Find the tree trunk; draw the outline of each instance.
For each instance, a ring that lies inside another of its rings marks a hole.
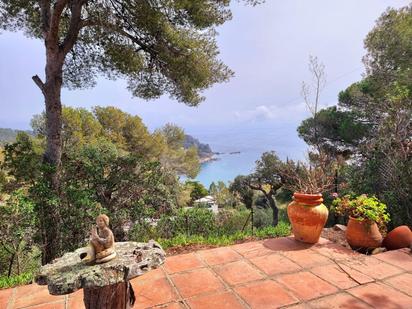
[[[16,255],[16,259],[17,271],[17,275],[20,275],[20,263],[19,252],[17,252]]]
[[[13,253],[10,259],[8,273],[8,277],[10,277],[12,272],[12,268],[13,266],[14,260],[16,253]]]
[[[278,220],[279,222],[278,216],[278,212],[279,212],[277,207],[276,202],[274,199],[272,194],[267,194],[266,197],[269,202],[271,208],[273,212],[273,219],[272,224],[274,227],[278,225]]]
[[[45,99],[46,115],[47,141],[46,149],[43,157],[43,161],[47,166],[44,177],[51,194],[58,198],[60,194],[60,170],[62,150],[61,130],[62,126],[62,111],[61,98],[62,76],[62,70],[64,59],[64,55],[55,48],[46,48],[46,80],[42,87],[42,91]],[[60,252],[60,245],[61,239],[59,230],[60,226],[60,216],[58,207],[50,202],[53,196],[46,196],[41,206],[42,210],[40,219],[45,230],[42,234],[43,236],[43,246],[42,263],[46,264],[52,261]]]
[[[251,209],[251,225],[252,235],[253,237],[254,229],[254,210],[252,206]]]
[[[135,297],[133,289],[130,283],[128,281],[120,283],[111,285],[99,288],[84,288],[84,304],[87,309],[121,309],[132,308],[135,301]]]

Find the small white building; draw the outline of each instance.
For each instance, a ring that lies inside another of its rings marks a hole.
[[[218,205],[216,202],[214,197],[209,195],[194,201],[195,206],[197,204],[207,205],[207,209],[211,210],[212,212],[216,214],[220,211],[218,209]]]

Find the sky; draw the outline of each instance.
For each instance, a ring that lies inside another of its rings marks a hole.
[[[110,81],[99,78],[97,86],[93,89],[69,91],[62,90],[62,103],[73,107],[116,106],[134,115],[139,115],[151,130],[171,122],[183,127],[190,134],[201,136],[206,132],[217,134],[238,134],[242,132],[261,134],[270,131],[282,131],[292,145],[302,145],[297,136],[296,128],[301,121],[310,115],[300,95],[302,81],[311,81],[311,76],[308,70],[309,55],[316,56],[325,66],[327,83],[320,100],[322,107],[336,104],[339,92],[362,78],[364,71],[362,59],[366,52],[363,46],[363,39],[373,27],[377,18],[389,7],[403,7],[410,1],[392,0],[310,0],[292,0],[284,1],[268,0],[262,5],[251,7],[233,0],[233,19],[218,28],[219,56],[236,74],[229,82],[216,85],[204,92],[206,99],[199,107],[188,107],[165,96],[148,102],[130,95],[123,80]],[[43,96],[30,78],[36,74],[43,76],[45,61],[42,41],[29,39],[20,33],[3,32],[0,37],[0,126],[18,129],[30,129],[31,116],[44,110]]]

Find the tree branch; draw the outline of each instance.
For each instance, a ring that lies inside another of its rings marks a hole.
[[[79,0],[81,1],[76,1],[72,4],[70,8],[71,12],[71,16],[69,28],[66,36],[63,42],[61,47],[64,55],[66,55],[73,47],[78,37],[80,30],[82,26],[81,15],[82,8],[83,4],[88,0]]]
[[[120,28],[119,27],[108,23],[104,23],[94,20],[82,20],[80,23],[80,28],[98,26],[111,31],[129,39],[129,40],[138,45],[139,45],[139,49],[137,51],[143,50],[144,51],[150,53],[150,51],[155,52],[157,52],[146,44],[145,44],[138,38],[129,33],[125,30]]]
[[[68,3],[70,1],[66,0],[59,0],[55,3],[51,17],[50,23],[50,27],[48,35],[48,39],[53,42],[57,43],[58,37],[59,26],[62,12]]]
[[[39,87],[42,92],[44,92],[44,84],[43,82],[38,75],[36,75],[32,77],[32,79],[37,86]]]
[[[258,185],[248,184],[249,188],[253,190],[260,191],[264,193],[266,193],[264,189],[263,189],[261,185]]]
[[[42,26],[43,38],[46,38],[49,30],[50,24],[50,0],[43,0],[40,2],[41,12]]]

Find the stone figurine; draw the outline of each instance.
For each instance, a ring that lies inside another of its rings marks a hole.
[[[85,253],[82,253],[80,256],[84,263],[91,263],[93,262],[98,264],[108,262],[116,257],[116,252],[114,246],[114,237],[112,232],[109,227],[109,219],[107,215],[101,213],[96,219],[97,228],[93,227],[91,231],[91,237],[90,244]]]

